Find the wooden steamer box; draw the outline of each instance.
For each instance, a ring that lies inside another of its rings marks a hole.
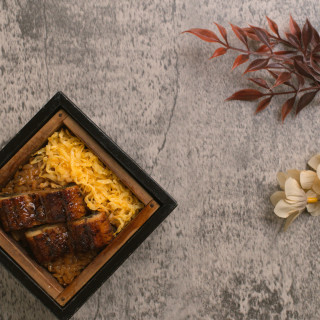
[[[69,319],[85,302],[113,273],[127,258],[170,213],[177,205],[174,199],[169,195],[106,135],[75,106],[63,93],[58,92],[30,121],[0,152],[0,188],[4,187],[21,165],[25,164],[33,153],[41,148],[47,141],[48,137],[61,128],[65,127],[76,136],[81,139],[90,150],[97,155],[100,160],[115,173],[118,177],[137,197],[145,206],[136,216],[114,239],[111,244],[104,248],[69,286],[64,288],[58,282],[46,269],[41,266],[8,234],[0,227],[0,262],[53,312],[59,319]]]

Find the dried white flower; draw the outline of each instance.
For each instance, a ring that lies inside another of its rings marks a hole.
[[[279,172],[277,175],[277,179],[279,183],[280,187],[283,191],[278,191],[273,194],[270,199],[275,208],[274,209],[274,213],[279,217],[287,219],[284,228],[287,229],[290,224],[306,209],[313,216],[320,216],[320,154],[313,156],[308,163],[311,168],[315,170],[304,170],[300,171],[295,169],[288,170],[287,172]]]
[[[312,189],[312,187],[314,183],[317,176],[316,172],[315,172],[311,170],[304,170],[300,172],[300,182],[301,186],[303,189],[308,190]]]
[[[290,177],[286,179],[284,187],[284,192],[278,192],[274,193],[271,197],[271,202],[276,205],[274,211],[277,216],[283,218],[287,218],[291,215],[297,212],[301,213],[306,208],[307,204],[307,196],[305,192],[296,180]]]
[[[308,199],[307,210],[312,216],[319,216],[320,214],[320,201],[318,201],[318,195],[314,192],[311,190],[309,190],[306,194]]]
[[[308,189],[312,186],[314,178],[315,178],[312,172],[302,171],[299,180],[301,184],[295,179],[291,177],[287,177],[284,183],[284,191],[278,191],[273,194],[270,198],[271,202],[275,206],[274,213],[278,216],[282,218],[288,218],[284,227],[285,231],[289,226],[306,208],[311,215],[315,216],[320,215],[320,202],[318,202],[318,195],[313,191],[309,189],[306,193],[304,189]],[[282,173],[280,176],[282,179],[284,176]],[[278,173],[278,180],[280,185],[279,177]]]
[[[320,154],[318,154],[314,156],[309,160],[308,165],[313,169],[316,171],[317,171],[317,169],[320,163]]]
[[[290,177],[294,179],[299,182],[300,182],[300,171],[296,169],[289,169],[291,170],[287,170],[287,172],[278,172],[277,177],[278,182],[281,189],[284,190],[285,186],[285,184],[286,180]]]
[[[316,171],[316,176],[313,183],[312,188],[312,190],[318,194],[320,194],[320,154],[317,154],[310,159],[308,163],[309,166]]]

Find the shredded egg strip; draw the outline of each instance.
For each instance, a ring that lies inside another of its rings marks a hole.
[[[87,149],[82,141],[73,135],[66,129],[62,129],[58,132],[55,132],[48,140],[48,144],[34,154],[31,164],[43,162],[43,173],[41,177],[50,179],[53,182],[63,186],[73,182],[77,184],[85,196],[85,201],[89,209],[95,211],[106,211],[109,215],[110,222],[117,227],[116,233],[119,233],[132,218],[138,212],[143,208],[143,205],[123,183],[119,179],[116,175],[99,160],[97,156]]]

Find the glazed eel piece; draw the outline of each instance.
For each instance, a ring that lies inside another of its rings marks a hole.
[[[110,243],[113,238],[114,231],[105,212],[97,212],[89,216],[77,220],[59,224],[38,227],[25,232],[26,239],[35,257],[40,264],[43,264],[54,260],[62,256],[67,253],[76,252],[85,252],[96,249],[100,249]]]
[[[47,225],[39,227],[29,230],[25,233],[26,239],[35,257],[40,264],[54,260],[59,257],[63,255],[72,251],[73,249],[66,224],[60,223],[61,224]]]
[[[61,189],[43,190],[11,195],[0,195],[0,220],[5,231],[12,231],[26,229],[39,225],[69,221],[81,218],[86,214],[86,208],[80,190],[78,186],[71,186]]]

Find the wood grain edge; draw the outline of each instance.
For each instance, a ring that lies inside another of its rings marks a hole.
[[[155,200],[151,200],[137,215],[128,225],[125,229],[116,236],[110,245],[109,245],[95,258],[69,286],[62,291],[56,299],[57,303],[62,306],[65,306],[67,303],[98,271],[130,238],[157,210],[160,206]]]
[[[60,110],[29,140],[1,169],[0,170],[0,187],[6,186],[6,184],[18,169],[22,165],[30,158],[30,155],[37,151],[46,141],[50,135],[54,133],[57,130],[63,125],[63,121],[68,115],[64,110]]]
[[[0,228],[0,245],[5,251],[9,255],[19,264],[21,268],[25,271],[39,284],[41,288],[53,298],[55,299],[64,289],[52,275],[39,265],[26,253],[24,249],[7,234],[2,230]]]
[[[86,146],[108,167],[112,170],[115,174],[137,197],[140,201],[146,205],[153,199],[145,189],[133,178],[128,174],[126,170],[121,167],[116,160],[112,157],[91,137],[72,117],[68,116],[63,121],[64,125],[74,134],[85,143]]]

